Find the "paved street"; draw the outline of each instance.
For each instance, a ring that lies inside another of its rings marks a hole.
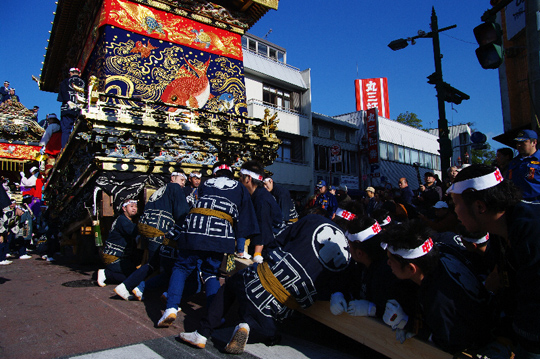
[[[51,264],[33,255],[31,260],[13,260],[13,264],[0,267],[0,358],[75,358],[86,359],[109,358],[207,358],[230,357],[221,351],[230,337],[233,324],[231,318],[216,333],[203,350],[193,348],[178,341],[177,336],[185,324],[188,330],[195,324],[201,313],[200,296],[194,296],[184,303],[175,324],[169,328],[155,328],[154,323],[160,318],[163,305],[156,294],[150,296],[143,302],[126,302],[114,294],[114,284],[101,289],[94,283],[97,265],[78,265],[65,258]],[[299,314],[281,325],[283,339],[280,344],[272,347],[257,343],[247,345],[246,352],[239,358],[386,358],[309,318]],[[184,316],[188,318],[184,324]]]

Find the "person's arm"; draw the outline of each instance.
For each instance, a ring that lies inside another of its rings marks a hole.
[[[64,103],[67,103],[70,99],[70,97],[68,89],[68,84],[66,80],[65,80],[60,83],[59,93],[58,94],[57,101]]]
[[[48,126],[45,132],[40,141],[39,145],[42,146],[46,146],[49,141],[51,136],[52,136],[53,131],[53,127],[52,126]]]
[[[189,205],[187,202],[186,196],[183,188],[179,185],[175,185],[177,190],[174,194],[173,211],[173,216],[175,223],[179,224],[183,223],[186,216],[189,212]]]

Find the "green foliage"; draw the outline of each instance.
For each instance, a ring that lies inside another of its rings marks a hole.
[[[404,113],[401,113],[397,116],[396,121],[410,126],[419,129],[423,129],[422,122],[415,113],[409,113],[408,111]]]
[[[480,164],[493,165],[496,155],[496,151],[492,150],[490,144],[486,142],[487,148],[485,149],[476,150],[472,149],[472,156],[471,160],[472,164]]]

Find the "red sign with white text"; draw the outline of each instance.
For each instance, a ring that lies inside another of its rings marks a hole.
[[[378,113],[377,108],[373,108],[366,111],[366,126],[368,138],[368,155],[370,164],[379,163],[378,138]]]
[[[370,79],[359,79],[355,80],[356,106],[356,110],[359,111],[363,110],[366,111],[372,108],[378,108],[380,117],[381,116],[388,119],[390,118],[388,97],[387,78],[374,78]]]

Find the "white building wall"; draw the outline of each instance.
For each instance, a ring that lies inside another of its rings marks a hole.
[[[413,189],[417,189],[419,185],[418,172],[422,180],[425,172],[433,172],[441,177],[441,172],[439,168],[434,170],[421,167],[417,170],[412,165],[395,161],[385,160],[380,159],[378,164],[369,164],[367,153],[359,155],[361,189],[365,189],[367,186],[386,187],[390,186],[396,190],[399,178],[403,177],[407,178],[409,184]],[[439,156],[439,144],[437,140],[438,137],[425,131],[388,119],[379,116],[378,120],[379,126],[379,141],[390,143]],[[364,111],[360,111],[338,116],[335,118],[359,125],[358,138],[358,143],[361,149],[363,148],[362,138],[367,135],[364,117]],[[379,177],[372,177],[372,173],[380,173]]]
[[[260,55],[245,50],[244,58],[245,80],[248,116],[256,118],[263,118],[267,108],[271,114],[277,111],[279,120],[278,127],[278,132],[296,136],[301,136],[304,143],[304,163],[289,163],[276,161],[266,169],[274,173],[273,178],[276,183],[283,185],[289,190],[311,192],[313,187],[313,151],[311,115],[311,77],[310,68],[302,71]],[[268,83],[273,86],[301,92],[301,113],[280,109],[263,103],[263,83]]]
[[[262,103],[263,85],[261,81],[255,78],[251,78],[249,75],[245,75],[244,80],[245,80],[246,94],[246,98],[248,102],[248,116],[257,117],[251,113],[249,108],[249,104],[252,100],[256,100]]]

